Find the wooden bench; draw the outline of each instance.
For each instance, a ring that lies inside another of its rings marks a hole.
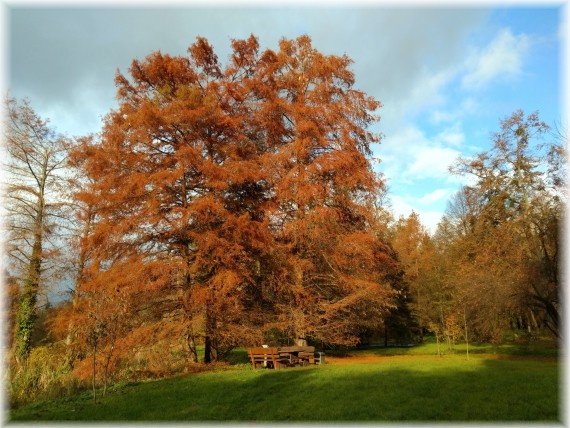
[[[280,357],[279,353],[278,348],[272,347],[274,348],[269,348],[250,348],[248,352],[252,365],[253,369],[266,363],[266,366],[271,366],[276,369],[279,369],[289,361],[286,358]]]

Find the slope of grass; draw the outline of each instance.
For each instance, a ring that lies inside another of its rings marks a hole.
[[[476,354],[468,361],[461,355],[425,355],[388,357],[365,363],[351,362],[350,357],[337,364],[279,370],[253,370],[247,365],[238,365],[228,370],[221,370],[165,380],[118,386],[94,405],[88,393],[66,399],[40,402],[13,410],[9,414],[11,421],[49,420],[57,421],[409,421],[558,421],[559,401],[558,364],[555,359],[513,357],[504,354],[490,355],[486,353]],[[371,354],[378,354],[381,350],[373,350]]]

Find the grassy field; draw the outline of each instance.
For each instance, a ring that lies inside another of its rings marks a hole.
[[[555,348],[541,347],[534,349],[517,346],[487,346],[471,347],[471,358],[467,361],[460,346],[440,357],[435,354],[435,345],[431,344],[412,348],[391,348],[341,352],[329,355],[329,363],[319,366],[278,370],[252,370],[248,364],[239,364],[244,358],[244,351],[236,353],[236,366],[166,380],[117,385],[95,405],[88,393],[64,399],[40,402],[10,411],[8,420],[13,421],[49,420],[56,421],[354,421],[386,421],[403,422],[434,421],[559,421],[559,365]]]

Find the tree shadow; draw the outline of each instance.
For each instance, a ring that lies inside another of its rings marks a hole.
[[[559,406],[560,388],[558,381],[558,364],[550,362],[473,359],[469,361],[436,358],[428,361],[418,360],[413,367],[407,362],[315,366],[274,370],[262,369],[202,374],[139,385],[121,393],[111,394],[97,407],[89,402],[51,405],[29,414],[27,420],[139,421],[204,422],[220,421],[233,422],[427,422],[439,421],[458,422],[560,422]]]
[[[463,368],[446,369],[444,360],[439,367],[427,370],[412,370],[404,368],[379,369],[373,365],[358,370],[337,367],[327,372],[318,368],[267,371],[259,376],[250,377],[237,385],[230,382],[224,385],[224,390],[231,391],[220,405],[226,415],[224,420],[237,421],[293,421],[306,422],[365,421],[374,422],[462,421],[466,422],[493,421],[497,422],[510,421],[548,421],[555,422],[560,421],[558,371],[551,363],[540,363],[529,361],[515,361],[498,359],[475,362],[465,361]],[[220,413],[213,418],[219,420]]]

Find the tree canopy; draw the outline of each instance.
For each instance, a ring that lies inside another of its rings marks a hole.
[[[374,203],[384,189],[381,177],[374,173],[370,161],[370,146],[380,139],[367,130],[380,103],[353,88],[354,80],[348,57],[326,56],[314,49],[306,36],[293,40],[281,40],[278,51],[259,51],[258,40],[253,36],[246,40],[234,40],[228,65],[222,67],[211,45],[201,37],[188,50],[188,57],[175,57],[157,52],[132,63],[129,77],[117,73],[119,108],[108,115],[100,139],[84,141],[75,151],[93,185],[77,197],[95,203],[96,222],[85,243],[93,251],[77,292],[101,291],[116,268],[120,272],[113,282],[116,291],[126,289],[163,308],[157,319],[176,317],[195,360],[195,340],[202,337],[206,344],[206,362],[240,341],[258,341],[264,325],[287,329],[289,334],[302,341],[310,337],[329,343],[357,343],[359,328],[370,323],[382,324],[382,315],[390,306],[392,291],[388,277],[395,269],[392,251],[374,235]]]

